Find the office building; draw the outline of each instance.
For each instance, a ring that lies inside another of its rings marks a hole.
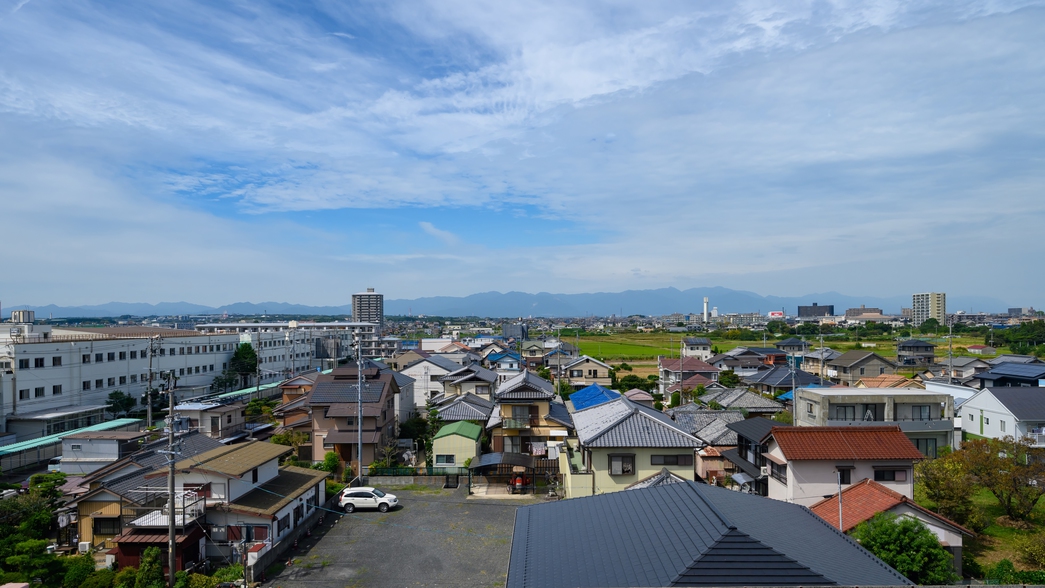
[[[834,305],[825,305],[821,306],[814,302],[811,306],[798,306],[798,317],[801,318],[824,317],[834,315]]]
[[[514,324],[504,324],[502,327],[502,334],[505,339],[514,339],[518,341],[523,341],[528,339],[528,325],[521,323],[516,323]]]
[[[367,288],[366,292],[353,294],[352,299],[353,321],[357,323],[374,323],[378,328],[378,333],[383,332],[384,305],[383,307],[383,294],[376,293],[374,288]]]
[[[946,293],[928,292],[930,293],[918,293],[913,295],[912,300],[912,322],[915,326],[920,325],[931,318],[935,319],[942,325],[946,323]]]

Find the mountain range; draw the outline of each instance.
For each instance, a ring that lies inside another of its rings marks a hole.
[[[705,295],[709,298],[709,307],[716,307],[720,313],[784,311],[790,315],[796,314],[798,305],[834,305],[836,314],[842,314],[846,309],[862,305],[881,309],[888,314],[899,314],[901,307],[911,306],[911,296],[864,297],[828,292],[794,297],[764,296],[752,292],[719,287],[683,289],[669,288],[574,294],[507,292],[484,292],[461,297],[442,296],[385,300],[385,315],[402,315],[506,317],[556,317],[652,315],[701,312]],[[234,315],[289,314],[351,316],[351,305],[331,306],[312,306],[282,302],[240,302],[218,307],[213,307],[185,302],[137,303],[111,302],[105,304],[84,306],[28,305],[9,306],[4,312],[14,309],[35,310],[39,318],[145,316],[172,316],[228,313]],[[1006,302],[992,297],[954,295],[947,300],[948,311],[965,310],[971,312],[1005,312],[1009,306]]]

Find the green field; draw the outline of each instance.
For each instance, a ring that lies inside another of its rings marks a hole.
[[[563,341],[578,345],[582,354],[606,361],[627,361],[654,359],[659,355],[678,357],[681,338],[693,336],[706,336],[706,334],[650,333],[626,332],[606,335],[585,334],[578,337],[564,337]],[[855,349],[866,349],[887,357],[895,357],[895,340],[841,340],[837,337],[824,337],[824,345],[843,352]],[[763,339],[747,341],[712,338],[712,345],[722,352],[741,346],[763,346]],[[956,337],[952,339],[955,355],[969,355],[964,349],[969,345],[984,343],[980,337]],[[937,344],[937,357],[947,357],[947,339],[926,338],[921,339]],[[767,337],[765,344],[769,346],[787,337]],[[819,342],[813,338],[806,338],[815,348]]]

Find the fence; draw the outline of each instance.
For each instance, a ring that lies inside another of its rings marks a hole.
[[[399,467],[385,468],[365,467],[364,475],[377,477],[378,476],[436,476],[459,475],[467,476],[469,472],[468,468],[458,467]]]

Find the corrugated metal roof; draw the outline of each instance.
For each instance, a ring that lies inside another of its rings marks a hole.
[[[279,469],[279,475],[230,503],[229,507],[231,511],[262,516],[270,516],[276,514],[279,510],[316,485],[322,480],[328,476],[327,472],[291,466],[284,466]]]
[[[1000,402],[1018,419],[1022,421],[1029,420],[1045,420],[1045,388],[1037,387],[992,387],[987,390]]]
[[[61,439],[69,435],[85,432],[110,430],[145,422],[141,419],[124,418],[105,422],[65,432],[2,446],[0,446],[0,456],[8,455],[44,446],[60,443]]]
[[[518,508],[506,586],[510,588],[669,586],[694,566],[713,576],[691,575],[692,583],[706,585],[825,585],[910,585],[909,581],[801,506],[687,481],[679,483]],[[712,565],[734,555],[743,560],[731,566]],[[744,550],[730,555],[730,547]]]
[[[238,477],[267,462],[280,457],[293,451],[293,447],[258,441],[253,441],[242,444],[223,447],[211,450],[189,459],[180,460],[175,466],[178,470],[192,470],[196,469]]]

